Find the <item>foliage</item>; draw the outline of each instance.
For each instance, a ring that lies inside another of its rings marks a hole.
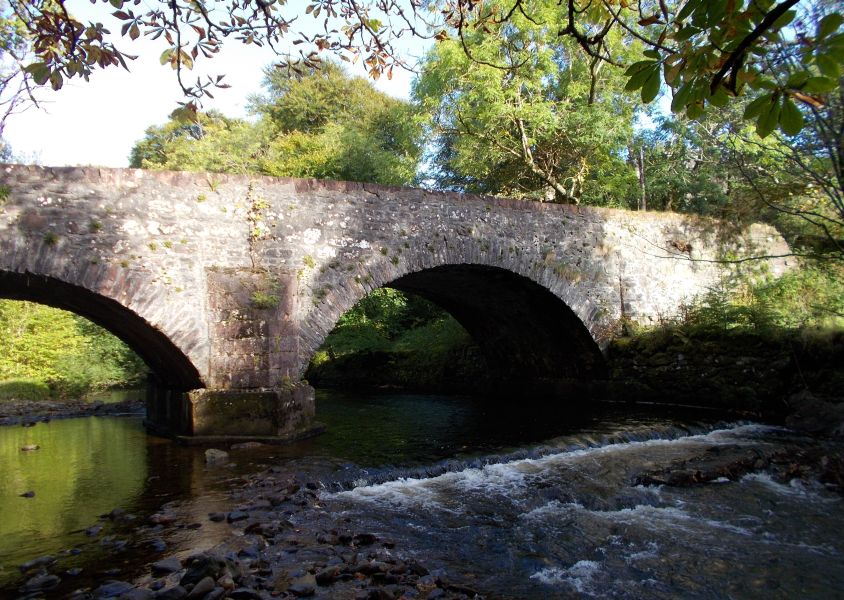
[[[0,304],[0,380],[29,380],[49,385],[52,395],[63,397],[79,396],[91,390],[137,383],[146,374],[146,366],[125,344],[98,326],[76,315],[34,303],[2,300]]]
[[[550,5],[544,0],[508,0],[504,2],[479,2],[475,0],[436,0],[425,5],[418,0],[312,0],[308,3],[183,0],[153,0],[138,10],[137,0],[102,0],[98,3],[129,42],[145,36],[161,43],[160,63],[171,67],[189,100],[181,111],[186,114],[196,113],[197,101],[216,87],[225,87],[221,76],[186,83],[185,76],[197,61],[214,57],[227,39],[268,47],[283,55],[291,72],[320,65],[325,52],[352,62],[362,58],[371,76],[392,75],[393,67],[406,65],[395,44],[402,36],[458,40],[468,55],[472,54],[464,40],[475,34],[498,36],[520,18],[531,21],[549,32],[556,45],[576,44],[595,61],[626,68],[627,88],[640,91],[644,103],[657,98],[663,81],[672,88],[674,108],[695,119],[709,108],[727,105],[732,96],[746,93],[757,103],[746,117],[754,120],[762,136],[779,126],[785,133],[794,134],[802,127],[796,103],[820,107],[838,79],[844,59],[841,11],[830,1],[821,20],[806,19],[798,0],[566,0]],[[24,41],[25,49],[17,54],[29,83],[60,88],[69,77],[88,78],[96,69],[127,65],[132,56],[109,40],[104,20],[81,23],[57,0],[8,0],[3,27]],[[784,40],[792,43],[800,66],[783,82],[770,75],[781,65],[773,46]],[[646,55],[632,63],[607,41],[621,37],[644,44]],[[296,19],[313,18],[311,31],[293,24]],[[16,43],[2,40],[6,51]],[[296,58],[289,55],[291,47],[299,49]]]
[[[798,251],[844,257],[844,168],[836,125],[844,119],[842,96],[828,103],[824,109],[807,113],[805,132],[795,137],[776,133],[763,140],[759,138],[750,124],[741,120],[742,105],[725,108],[719,115],[706,115],[694,121],[679,117],[662,118],[654,130],[639,132],[635,145],[643,160],[642,182],[649,208],[714,215],[738,227],[760,220],[774,224]]]
[[[26,379],[14,379],[10,380],[0,381],[0,402],[7,400],[14,400],[37,401],[47,399],[50,395],[50,389],[48,385],[42,381]]]
[[[256,290],[251,294],[250,301],[251,304],[254,308],[266,310],[276,308],[280,301],[277,294],[271,292]]]
[[[434,305],[414,295],[409,295],[387,288],[380,288],[369,294],[344,315],[313,357],[306,376],[311,381],[318,385],[364,386],[389,385],[435,390],[471,387],[477,378],[484,376],[484,366],[468,333],[455,319]]]
[[[844,267],[838,262],[807,264],[801,269],[790,272],[777,279],[763,278],[756,281],[744,281],[739,287],[732,281],[716,287],[683,308],[679,320],[668,324],[671,331],[686,335],[748,333],[769,336],[780,332],[804,329],[844,330]]]
[[[556,2],[536,3],[531,18],[517,13],[493,35],[480,30],[467,33],[460,42],[448,40],[439,43],[428,55],[413,93],[426,112],[432,114],[431,131],[438,151],[432,159],[431,178],[438,187],[493,194],[570,202],[609,204],[612,198],[626,197],[635,180],[623,157],[632,136],[635,100],[624,91],[623,74],[588,56],[574,41],[557,39],[557,33],[532,18],[544,23],[557,11]],[[624,50],[620,37],[605,40],[619,56],[636,55],[636,49]],[[503,11],[506,4],[498,2],[488,5]]]
[[[413,329],[438,320],[451,318],[447,313],[435,305],[418,296],[405,294],[392,288],[380,288],[373,291],[361,300],[341,317],[336,328],[338,332],[347,328],[364,327],[373,329],[386,339],[391,340],[406,330]]]
[[[185,120],[175,113],[164,126],[148,128],[144,139],[134,146],[130,160],[132,167],[240,173],[260,173],[269,175],[372,182],[397,185],[409,183],[414,177],[419,154],[416,138],[418,130],[409,104],[380,93],[366,80],[348,75],[337,65],[326,63],[320,70],[310,69],[301,75],[269,68],[265,82],[267,93],[252,99],[252,109],[261,118],[255,123],[227,118],[217,112],[198,113],[195,122]]]
[[[267,140],[260,129],[248,122],[240,119],[230,119],[217,112],[198,113],[195,123],[172,117],[165,125],[149,127],[144,138],[135,144],[130,154],[130,166],[137,168],[220,172],[242,174],[254,171],[255,157]]]

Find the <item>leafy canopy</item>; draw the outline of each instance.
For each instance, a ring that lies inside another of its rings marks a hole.
[[[424,114],[430,114],[429,129],[434,149],[429,176],[437,186],[465,191],[570,202],[610,203],[620,190],[613,190],[613,185],[629,186],[629,174],[622,158],[633,131],[635,98],[624,90],[623,74],[584,52],[573,40],[559,41],[556,32],[517,12],[506,26],[491,34],[478,30],[466,34],[462,40],[443,40],[432,49],[424,62],[413,92]],[[605,41],[617,56],[640,55],[636,48],[625,48],[619,35]],[[555,2],[545,2],[543,20],[558,10]]]
[[[573,42],[598,61],[624,68],[630,90],[639,90],[645,103],[655,100],[663,82],[671,88],[674,110],[695,118],[711,107],[720,108],[742,93],[756,101],[744,116],[755,121],[761,136],[778,128],[791,135],[802,129],[798,105],[821,107],[835,87],[844,65],[844,36],[840,6],[824,1],[824,16],[817,23],[805,17],[808,0],[693,0],[560,0],[549,13],[545,0],[431,0],[312,0],[305,4],[257,0],[153,0],[142,5],[139,0],[92,0],[102,9],[103,21],[81,23],[61,0],[9,0],[0,23],[2,50],[14,56],[29,83],[60,88],[65,80],[76,77],[88,78],[96,69],[128,65],[132,55],[116,44],[104,22],[109,22],[129,42],[144,36],[161,42],[160,62],[173,68],[188,99],[184,110],[195,113],[197,101],[216,87],[226,87],[221,76],[188,82],[186,73],[199,61],[213,57],[227,40],[273,48],[293,71],[318,66],[328,53],[348,61],[362,60],[372,77],[391,76],[394,66],[408,66],[398,50],[398,41],[404,36],[458,40],[468,54],[466,38],[475,34],[498,36],[518,17],[531,20],[561,46]],[[784,40],[791,43],[799,60],[788,79],[773,77],[784,61],[775,48]],[[614,49],[614,38],[641,42],[646,54],[633,62]]]
[[[407,103],[390,97],[374,88],[371,83],[359,77],[351,77],[338,65],[327,63],[320,69],[310,68],[301,73],[269,68],[265,82],[266,94],[252,98],[252,109],[259,117],[255,123],[226,117],[216,112],[198,113],[195,120],[186,120],[177,113],[165,125],[149,128],[144,139],[135,144],[130,160],[132,166],[145,168],[240,173],[260,173],[270,175],[371,182],[394,185],[410,184],[415,175],[420,149],[417,143],[418,129],[412,107]]]

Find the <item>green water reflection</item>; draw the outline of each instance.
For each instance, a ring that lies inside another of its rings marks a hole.
[[[135,420],[115,418],[87,418],[42,423],[30,428],[16,427],[6,429],[0,439],[0,535],[4,541],[0,545],[0,567],[7,569],[16,565],[19,557],[29,555],[52,554],[68,546],[67,533],[88,527],[97,522],[97,516],[120,506],[128,506],[142,493],[147,476],[145,433]],[[41,448],[31,452],[21,451],[22,446],[36,444]],[[36,493],[32,498],[19,497],[28,490]]]

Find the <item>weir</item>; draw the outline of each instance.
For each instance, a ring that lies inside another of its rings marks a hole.
[[[152,430],[169,435],[206,439],[221,436],[291,439],[313,432],[314,390],[301,379],[309,361],[342,314],[373,289],[387,285],[431,299],[453,314],[471,333],[502,379],[557,388],[556,383],[602,376],[604,350],[623,318],[646,323],[672,316],[683,303],[721,282],[733,267],[718,258],[787,255],[790,249],[774,229],[758,224],[726,238],[717,223],[697,217],[556,205],[356,183],[197,173],[155,172],[130,169],[65,168],[7,165],[0,168],[0,297],[34,300],[75,311],[114,332],[142,356],[155,373],[148,392],[148,422]],[[790,258],[765,258],[765,268],[775,276],[790,268]]]

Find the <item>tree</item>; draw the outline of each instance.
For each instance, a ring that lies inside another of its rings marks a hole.
[[[431,178],[438,186],[466,191],[578,203],[610,204],[615,198],[627,198],[632,179],[623,157],[633,133],[635,101],[631,94],[625,93],[623,75],[587,54],[573,41],[558,43],[557,34],[523,15],[515,14],[495,34],[479,31],[465,35],[461,41],[447,40],[438,44],[426,58],[413,93],[425,112],[432,114],[430,128],[437,151],[431,159]],[[624,50],[617,35],[612,50],[621,56],[637,50]],[[554,2],[545,3],[549,13],[557,10]]]
[[[625,68],[630,89],[640,89],[643,101],[650,102],[658,95],[662,81],[671,87],[675,109],[695,118],[712,106],[721,107],[743,92],[753,99],[763,99],[751,115],[763,135],[779,126],[787,132],[799,129],[795,102],[819,107],[833,88],[844,61],[844,37],[841,12],[834,6],[814,29],[801,18],[799,0],[562,0],[553,13],[547,13],[544,0],[509,0],[505,3],[462,0],[312,0],[302,11],[299,4],[259,0],[153,0],[138,12],[136,0],[100,0],[99,5],[119,27],[121,35],[133,41],[144,35],[162,41],[160,61],[172,67],[189,101],[185,110],[196,111],[196,101],[224,82],[220,76],[188,83],[185,77],[196,61],[213,57],[226,40],[269,46],[285,57],[290,69],[318,66],[326,52],[352,62],[361,58],[372,76],[391,75],[394,66],[407,66],[396,47],[400,39],[407,36],[465,41],[474,31],[497,35],[515,18],[524,17],[556,34],[559,44],[571,39],[596,60]],[[115,45],[102,22],[83,23],[73,17],[63,0],[9,0],[5,16],[22,28],[28,57],[23,74],[32,83],[60,88],[68,77],[89,77],[96,69],[127,65],[132,56]],[[779,66],[772,47],[785,39],[791,40],[800,53],[803,77],[781,83],[768,76]],[[646,57],[631,64],[615,54],[608,41],[619,34],[645,45]],[[290,44],[299,49],[296,57],[290,56]],[[313,17],[310,29],[305,22],[307,17]]]
[[[242,174],[256,171],[258,159],[269,138],[261,129],[245,120],[228,118],[216,111],[197,113],[196,118],[191,121],[176,117],[171,118],[165,125],[149,127],[144,138],[135,144],[130,154],[130,166],[137,168],[222,172]]]
[[[187,120],[177,112],[166,125],[148,128],[145,138],[133,147],[130,163],[134,167],[238,173],[259,173],[271,175],[372,182],[396,185],[408,184],[414,179],[420,151],[417,141],[418,129],[411,105],[376,90],[371,83],[359,77],[351,77],[338,65],[326,62],[320,69],[310,68],[300,73],[269,68],[265,82],[266,94],[253,97],[251,109],[260,117],[255,123],[237,119],[229,119],[218,113],[198,113],[195,119]]]

